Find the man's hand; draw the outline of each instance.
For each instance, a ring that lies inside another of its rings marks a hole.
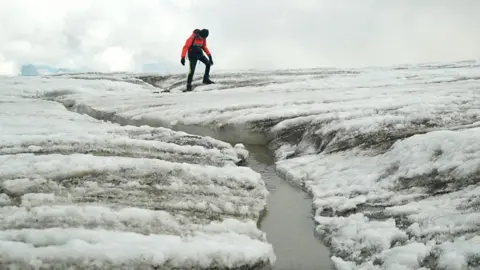
[[[181,63],[184,67],[185,63],[185,58],[181,58]]]
[[[211,55],[207,56],[209,57],[210,65],[213,65],[213,60]]]

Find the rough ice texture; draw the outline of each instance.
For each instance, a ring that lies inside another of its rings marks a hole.
[[[479,174],[480,162],[480,67],[477,62],[465,62],[399,66],[387,68],[368,68],[351,70],[329,69],[228,72],[214,74],[217,84],[197,87],[193,92],[181,93],[184,83],[184,75],[162,77],[145,74],[91,74],[59,76],[42,82],[49,90],[37,92],[33,97],[55,100],[70,110],[104,120],[136,126],[162,127],[215,137],[232,142],[268,144],[277,159],[277,169],[287,180],[297,184],[313,195],[313,205],[316,211],[317,228],[331,248],[337,269],[430,269],[451,270],[476,269],[480,266],[479,241],[480,227]],[[28,97],[33,95],[16,84],[11,90]],[[9,198],[1,198],[0,202],[7,203]],[[46,194],[42,200],[53,200]],[[245,152],[238,146],[238,155]]]
[[[264,233],[257,228],[257,221],[265,206],[268,193],[260,175],[248,168],[235,165],[243,162],[248,154],[241,143],[234,147],[222,141],[161,128],[126,126],[105,122],[67,110],[62,104],[47,99],[80,89],[105,90],[102,83],[91,86],[89,80],[75,86],[73,79],[47,78],[2,78],[0,85],[0,269],[66,269],[70,267],[85,269],[224,269],[254,269],[270,265],[275,259],[272,247],[266,240]]]

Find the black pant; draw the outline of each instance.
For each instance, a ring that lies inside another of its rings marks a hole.
[[[189,59],[189,71],[187,79],[187,85],[191,85],[195,71],[196,65],[197,65],[197,61],[201,61],[205,66],[205,72],[203,78],[208,80],[209,76],[210,68],[210,63],[209,59],[205,57],[206,56],[202,54],[200,55],[192,54],[191,56],[190,53],[188,57]]]

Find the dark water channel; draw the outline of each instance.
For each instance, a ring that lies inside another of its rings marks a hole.
[[[265,182],[270,193],[267,206],[268,211],[260,223],[260,229],[266,232],[268,241],[273,245],[277,260],[273,269],[284,270],[335,270],[330,259],[330,252],[314,234],[314,222],[312,218],[312,201],[307,194],[298,188],[293,186],[278,176],[275,170],[274,159],[268,150],[265,146],[249,145],[245,145],[250,154],[248,160],[248,166],[257,172],[261,174]]]

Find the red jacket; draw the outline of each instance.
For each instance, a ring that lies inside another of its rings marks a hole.
[[[208,56],[212,55],[208,48],[206,39],[205,39],[201,37],[196,34],[196,31],[193,31],[192,35],[187,39],[181,53],[181,58],[185,58],[185,57],[187,53],[190,49],[196,49],[195,51],[200,53],[202,48]]]

